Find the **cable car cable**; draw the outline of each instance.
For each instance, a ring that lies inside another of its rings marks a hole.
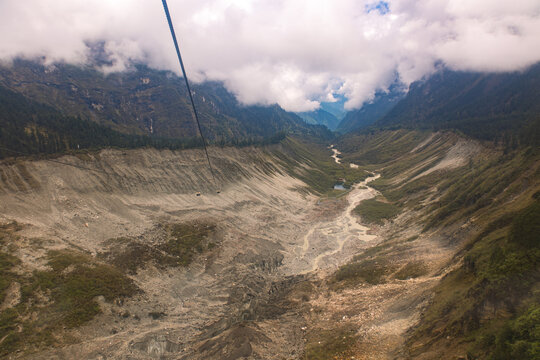
[[[193,110],[194,115],[203,144],[204,149],[210,170],[214,183],[218,189],[218,193],[220,192],[213,169],[211,163],[208,152],[206,142],[201,127],[198,115],[190,88],[189,82],[187,76],[181,55],[180,50],[177,39],[175,33],[170,14],[166,0],[162,0],[163,5],[169,27],[173,40],[177,55],[185,81],[187,89]]]

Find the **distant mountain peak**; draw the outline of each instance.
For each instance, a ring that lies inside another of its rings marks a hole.
[[[321,108],[314,111],[297,113],[298,116],[303,119],[306,123],[315,125],[317,124],[326,126],[329,130],[335,130],[338,125],[340,121],[337,117]]]
[[[372,100],[366,103],[359,109],[348,112],[337,128],[338,132],[344,133],[353,131],[367,127],[371,125],[386,114],[391,109],[406,95],[406,87],[401,83],[397,81],[389,87],[387,91],[381,91],[377,92]]]

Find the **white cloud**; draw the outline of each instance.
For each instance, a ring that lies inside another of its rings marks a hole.
[[[221,80],[245,104],[279,104],[287,110],[304,111],[317,108],[320,101],[332,100],[335,93],[348,97],[347,108],[354,108],[371,99],[376,91],[386,89],[396,77],[407,84],[432,72],[436,63],[441,62],[454,70],[503,71],[519,70],[540,60],[540,3],[536,0],[391,0],[384,2],[368,0],[168,0],[189,76],[196,80]],[[132,61],[142,61],[155,68],[172,70],[178,73],[178,66],[160,1],[146,0],[1,0],[0,5],[0,61],[20,56],[27,57],[46,56],[48,62],[61,61],[85,64],[89,53],[87,44],[105,41],[104,49],[115,63],[103,71],[121,71]]]

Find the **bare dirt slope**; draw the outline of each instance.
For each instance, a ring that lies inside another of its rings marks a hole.
[[[286,174],[270,153],[258,148],[230,149],[211,149],[219,184],[212,184],[202,151],[106,150],[95,154],[63,157],[57,160],[77,167],[44,161],[19,161],[0,165],[0,223],[15,221],[23,225],[10,249],[22,262],[18,269],[22,273],[47,268],[46,251],[66,248],[88,253],[101,260],[120,259],[136,267],[128,274],[142,291],[124,301],[110,302],[98,297],[101,313],[83,326],[58,333],[56,347],[13,353],[7,358],[58,359],[319,359],[343,340],[351,342],[331,354],[343,354],[342,358],[377,359],[400,357],[406,330],[417,321],[423,305],[429,298],[430,290],[447,270],[444,266],[455,251],[439,232],[421,234],[422,205],[403,213],[387,225],[366,227],[352,212],[360,201],[380,195],[369,184],[376,176],[358,184],[345,197],[322,200],[301,190],[304,183]],[[168,267],[142,257],[130,259],[129,247],[151,247],[162,242],[164,229],[170,224],[195,223],[212,223],[216,230],[210,238],[215,247],[198,255],[188,267]],[[335,271],[352,259],[376,273],[382,265],[386,270],[377,281],[365,281],[346,286],[335,279]],[[425,148],[442,140],[435,136],[426,140]],[[15,290],[9,299],[8,307],[19,301]],[[411,268],[420,273],[407,276]]]
[[[267,358],[271,354],[294,358],[301,354],[304,344],[301,329],[304,318],[292,310],[297,304],[287,300],[311,270],[338,266],[351,256],[354,248],[363,247],[372,237],[350,217],[351,206],[334,222],[337,211],[326,212],[324,218],[316,215],[329,204],[299,190],[303,183],[284,174],[270,156],[259,149],[215,149],[212,154],[221,193],[217,195],[201,151],[107,150],[92,155],[66,156],[56,160],[78,167],[47,161],[20,161],[0,166],[0,218],[3,223],[14,221],[24,225],[14,252],[22,261],[22,272],[46,268],[45,256],[48,250],[66,248],[98,255],[110,251],[111,239],[123,237],[145,245],[159,242],[160,230],[165,224],[201,221],[217,225],[213,240],[219,245],[211,251],[197,257],[189,267],[162,269],[151,263],[141,265],[132,277],[143,292],[121,303],[110,303],[100,300],[102,314],[83,327],[68,331],[61,336],[74,337],[73,344],[28,355],[32,358],[128,358],[132,359],[161,358]],[[357,187],[349,196],[357,202],[374,194],[373,190]]]

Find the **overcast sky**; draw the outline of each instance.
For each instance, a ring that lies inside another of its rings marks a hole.
[[[189,77],[194,81],[219,80],[245,104],[279,104],[288,111],[306,111],[316,109],[321,101],[332,101],[335,94],[343,94],[348,100],[345,106],[349,109],[356,108],[372,98],[375,91],[385,90],[397,78],[406,85],[431,73],[438,63],[457,70],[492,71],[508,71],[521,70],[540,60],[540,0],[399,0],[393,1],[331,0],[168,0]],[[106,72],[126,70],[132,61],[143,62],[155,68],[179,71],[161,2],[157,0],[0,0],[0,59],[8,61],[16,57],[32,58],[44,55],[48,62],[86,63],[88,56],[88,44],[104,41],[106,50],[115,65],[101,70]]]

